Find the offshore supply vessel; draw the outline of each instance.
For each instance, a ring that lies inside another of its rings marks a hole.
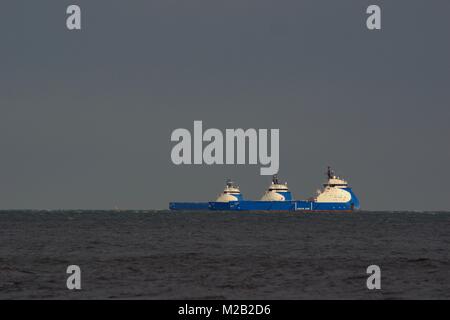
[[[335,175],[334,171],[328,166],[327,175],[327,180],[322,189],[318,191],[317,195],[307,200],[294,200],[290,191],[286,183],[280,183],[277,176],[274,175],[271,184],[260,200],[245,200],[239,188],[230,180],[227,181],[225,188],[216,200],[211,202],[171,202],[168,207],[172,210],[198,210],[243,211],[295,211],[316,212],[327,211],[350,212],[360,209],[360,201],[345,180]]]

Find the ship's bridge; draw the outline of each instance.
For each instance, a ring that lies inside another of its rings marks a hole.
[[[327,173],[328,180],[327,183],[323,184],[324,188],[323,190],[318,190],[318,194],[315,200],[318,203],[346,203],[352,201],[352,195],[349,191],[348,182],[335,175],[329,166],[328,168]]]
[[[330,187],[344,188],[348,187],[348,182],[335,175],[333,170],[329,167],[326,173],[328,179],[327,183],[323,184],[323,185],[325,188]]]
[[[238,186],[236,186],[232,180],[227,180],[227,182],[223,192],[220,194],[216,201],[217,202],[224,202],[237,201],[242,200],[242,195]]]
[[[273,175],[272,182],[267,191],[266,191],[261,199],[261,201],[281,201],[292,200],[292,196],[288,188],[287,183],[282,184],[278,180],[278,179],[277,175]]]
[[[324,187],[328,187],[326,186],[333,187],[346,187],[348,186],[348,182],[338,177],[334,176],[333,177],[329,179],[327,183],[324,184]]]

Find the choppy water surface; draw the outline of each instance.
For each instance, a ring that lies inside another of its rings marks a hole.
[[[450,299],[450,213],[378,212],[362,212],[351,214],[324,213],[319,214],[273,213],[186,212],[180,213],[157,211],[123,212],[105,211],[2,211],[0,215],[0,299],[73,299],[90,298],[159,299],[315,299],[319,298],[330,299]],[[66,267],[71,264],[80,265],[82,274],[82,291],[69,291],[66,287]],[[366,267],[373,264],[381,266],[381,290],[369,291],[366,287]]]

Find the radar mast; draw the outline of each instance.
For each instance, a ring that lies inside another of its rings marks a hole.
[[[334,172],[329,165],[327,168],[327,172],[326,172],[328,179],[330,179],[334,178]]]
[[[274,174],[272,178],[272,184],[279,184],[279,182],[277,174]]]

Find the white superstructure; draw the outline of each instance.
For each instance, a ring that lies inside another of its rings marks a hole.
[[[327,203],[331,202],[336,203],[342,203],[349,202],[352,198],[351,193],[344,189],[348,188],[348,182],[336,176],[332,170],[328,167],[327,175],[328,179],[327,183],[324,184],[324,188],[318,191],[318,194],[315,200],[318,203]]]
[[[216,201],[217,202],[223,202],[238,201],[242,198],[239,187],[234,185],[234,184],[231,180],[227,180],[227,182],[224,190],[219,196]]]
[[[274,175],[271,184],[268,189],[264,194],[261,199],[261,201],[283,201],[287,200],[286,195],[289,191],[287,184],[288,183],[283,184],[279,183],[277,175]]]

